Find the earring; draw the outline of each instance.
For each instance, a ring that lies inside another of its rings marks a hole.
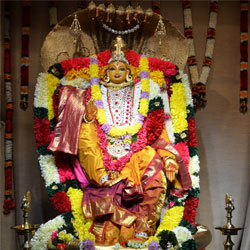
[[[129,72],[126,76],[126,81],[129,82],[133,80],[133,78],[131,74]]]
[[[108,83],[110,82],[110,79],[108,75],[106,74],[105,73],[104,80],[107,84]]]

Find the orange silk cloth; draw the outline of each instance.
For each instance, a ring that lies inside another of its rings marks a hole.
[[[98,139],[97,130],[94,124],[83,123],[79,135],[79,145],[78,155],[80,162],[86,173],[91,183],[98,187],[86,188],[85,193],[89,199],[83,199],[83,210],[85,217],[94,219],[102,215],[109,215],[109,220],[117,225],[130,227],[134,222],[136,232],[150,232],[159,219],[161,210],[165,197],[167,184],[165,175],[162,171],[164,167],[164,162],[155,149],[148,145],[140,151],[133,154],[120,173],[120,177],[124,180],[122,190],[119,189],[119,182],[112,192],[108,188],[102,187],[101,177],[107,174],[102,158],[103,158]],[[121,206],[115,202],[117,193],[121,192],[122,200],[131,200],[137,208],[132,211]],[[161,154],[165,155],[170,153],[162,150]],[[97,227],[100,229],[100,225]]]
[[[100,181],[101,177],[107,174],[102,158],[102,154],[97,133],[97,130],[94,123],[90,124],[82,123],[82,124],[79,136],[78,153],[79,159],[81,164],[85,170],[89,177],[91,182],[97,185],[101,186],[102,184]],[[133,154],[129,161],[121,171],[120,176],[123,180],[128,178],[132,186],[137,185],[141,185],[141,181],[142,177],[150,163],[156,155],[156,150],[150,146],[146,146],[145,148],[140,151]],[[165,156],[172,155],[171,153],[165,150],[159,149],[158,152],[160,156]],[[168,140],[167,133],[165,130],[162,134],[163,137]],[[158,159],[157,165],[164,165],[163,161]],[[149,178],[153,176],[148,176]]]

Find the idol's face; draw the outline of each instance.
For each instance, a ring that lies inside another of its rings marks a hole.
[[[119,84],[125,82],[127,74],[129,74],[129,72],[128,65],[126,63],[122,62],[111,62],[109,65],[108,70],[107,68],[107,73],[109,77],[111,82],[117,84]]]

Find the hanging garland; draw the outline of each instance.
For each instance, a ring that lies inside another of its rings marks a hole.
[[[240,4],[240,112],[244,114],[245,113],[247,112],[248,90],[248,1],[241,1]]]
[[[6,101],[5,124],[5,193],[4,206],[3,204],[4,210],[4,214],[9,214],[11,209],[15,208],[15,203],[14,203],[12,187],[13,153],[13,123],[12,125],[13,117],[13,104],[12,91],[11,74],[11,70],[10,57],[11,59],[10,50],[10,13],[9,2],[5,0],[4,5],[4,16],[5,20],[4,39],[4,73],[5,95]]]
[[[49,10],[50,26],[52,28],[58,23],[57,16],[57,14],[56,1],[48,1]]]
[[[53,245],[57,246],[57,249],[64,249],[69,242],[77,238],[81,249],[94,249],[94,236],[88,232],[91,221],[84,218],[81,207],[81,202],[83,193],[75,178],[74,174],[67,164],[67,159],[61,155],[54,154],[46,148],[50,142],[50,136],[51,130],[55,125],[54,121],[55,117],[54,110],[58,110],[55,103],[53,108],[52,95],[59,84],[77,86],[83,88],[89,87],[88,81],[93,82],[93,75],[95,71],[96,58],[75,58],[77,59],[67,60],[53,66],[61,72],[57,76],[53,75],[54,70],[49,70],[49,74],[41,73],[36,86],[34,103],[35,119],[35,133],[41,171],[51,202],[59,213],[62,213],[63,223],[52,228],[50,221],[42,225],[43,231],[48,233],[45,240],[41,242],[41,240],[44,236],[42,231],[37,231],[32,242],[32,249],[46,250],[49,234]],[[166,242],[170,242],[178,249],[196,249],[195,243],[191,234],[194,234],[196,229],[195,224],[196,209],[198,204],[199,184],[199,163],[192,96],[189,87],[188,77],[182,74],[181,75],[183,83],[178,76],[178,71],[172,63],[153,58],[148,58],[148,66],[149,76],[153,78],[162,91],[166,91],[162,83],[163,77],[167,80],[167,87],[170,98],[170,110],[168,115],[168,119],[172,119],[173,125],[172,129],[175,143],[175,147],[180,153],[191,176],[192,182],[192,188],[182,197],[170,195],[164,204],[161,222],[156,234],[148,240],[149,249],[153,250],[155,246],[163,246]],[[132,51],[126,53],[126,57],[131,67],[131,73],[141,77],[136,69],[140,66],[140,55]],[[110,51],[105,51],[98,54],[97,57],[99,68],[99,77],[103,77],[102,73],[110,58]],[[155,87],[150,90],[150,95],[157,95]],[[115,248],[119,250],[119,243]]]
[[[152,8],[153,12],[160,15],[160,1],[153,1],[152,6]]]
[[[192,92],[194,103],[194,107],[195,111],[198,109],[204,108],[206,105],[206,85],[210,71],[211,67],[213,53],[214,49],[216,29],[218,10],[218,0],[211,0],[210,5],[209,11],[210,15],[207,33],[207,38],[205,55],[200,76],[199,77],[198,71],[194,45],[193,32],[192,22],[191,1],[189,0],[183,0],[184,22],[184,30],[185,36],[188,40],[189,44],[189,48],[188,63],[192,86]]]
[[[20,104],[20,108],[25,111],[28,107],[28,97],[29,77],[29,44],[30,24],[30,1],[26,0],[24,2],[23,0],[22,15],[22,42],[21,63],[21,91]]]

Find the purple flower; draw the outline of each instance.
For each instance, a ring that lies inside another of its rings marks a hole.
[[[149,78],[149,72],[147,71],[141,71],[140,73],[140,77],[141,79],[144,78]]]
[[[139,113],[139,123],[142,124],[143,124],[143,122],[145,118],[145,116],[143,114]]]
[[[148,247],[148,250],[160,250],[161,249],[159,243],[156,241],[151,241]]]
[[[100,127],[102,127],[102,131],[103,130],[105,134],[108,134],[111,128],[111,125],[110,125],[106,123],[105,123]]]
[[[99,78],[97,77],[93,77],[90,79],[91,85],[95,84],[99,84]]]
[[[146,91],[142,92],[141,93],[141,98],[149,99],[149,95],[148,92],[144,92]]]
[[[96,57],[90,57],[90,64],[98,64],[98,61]]]
[[[94,104],[95,103],[97,107],[98,108],[104,108],[103,101],[101,100],[95,100]]]
[[[87,239],[87,241],[86,239],[83,243],[83,249],[94,250],[95,250],[95,246],[92,240]]]

